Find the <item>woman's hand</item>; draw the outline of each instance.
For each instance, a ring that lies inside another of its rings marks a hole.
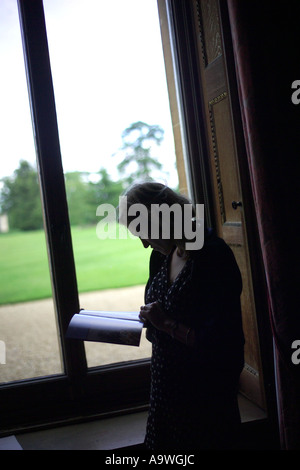
[[[151,303],[145,305],[140,308],[140,313],[139,317],[141,321],[145,322],[149,321],[153,326],[159,330],[164,331],[166,331],[168,324],[168,318],[160,305],[158,301]]]
[[[158,301],[144,305],[140,309],[140,313],[139,317],[141,321],[145,322],[149,321],[153,326],[159,330],[169,334],[173,338],[191,348],[195,347],[195,331],[190,327],[181,324],[172,319],[166,315]]]

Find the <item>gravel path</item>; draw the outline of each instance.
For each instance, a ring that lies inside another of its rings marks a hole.
[[[62,372],[54,309],[52,299],[2,306],[0,308],[0,345],[5,346],[5,364],[0,355],[0,383],[54,374]],[[143,304],[144,286],[135,286],[127,288],[116,289],[80,294],[80,306],[88,310],[115,310],[136,311]],[[85,342],[88,365],[94,366],[135,359],[149,357],[151,353],[151,344],[145,339],[143,334],[140,347]]]

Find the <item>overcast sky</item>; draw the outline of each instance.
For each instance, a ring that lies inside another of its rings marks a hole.
[[[103,166],[116,178],[114,168],[119,161],[117,156],[113,157],[120,147],[122,131],[133,122],[142,120],[149,124],[158,124],[165,129],[165,139],[158,155],[169,174],[160,175],[176,183],[174,147],[159,26],[156,0],[44,0],[45,13],[59,129],[62,158],[65,171],[79,171],[97,172]],[[0,177],[12,174],[21,159],[35,162],[35,156],[30,115],[16,0],[0,0],[0,59],[1,63],[0,86],[0,150],[1,160]]]

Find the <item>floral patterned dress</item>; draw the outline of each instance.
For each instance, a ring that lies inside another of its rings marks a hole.
[[[213,315],[204,315],[209,309],[205,308],[205,302],[200,290],[206,289],[204,281],[202,289],[199,276],[193,276],[196,268],[199,272],[198,263],[193,257],[189,258],[174,282],[170,284],[168,271],[171,257],[171,253],[163,262],[147,287],[145,298],[147,304],[158,300],[168,316],[187,326],[196,329],[198,346],[192,349],[163,332],[149,326],[147,330],[147,339],[152,342],[151,377],[150,405],[145,442],[145,446],[152,450],[192,450],[224,447],[228,447],[229,431],[240,422],[236,396],[236,388],[243,361],[243,336],[238,317],[236,330],[239,339],[236,343],[233,354],[238,350],[240,357],[240,363],[234,367],[234,376],[230,375],[231,367],[224,375],[224,365],[220,363],[219,349],[220,333],[223,327],[222,322]],[[218,298],[217,285],[215,294]],[[223,347],[226,341],[221,342]],[[224,436],[228,443],[224,442]],[[205,267],[205,262],[201,264]]]

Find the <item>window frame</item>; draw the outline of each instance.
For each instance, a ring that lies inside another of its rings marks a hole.
[[[83,342],[66,338],[65,334],[72,315],[80,309],[70,226],[61,156],[53,86],[43,5],[43,0],[18,0],[19,15],[25,65],[41,193],[54,303],[56,312],[58,332],[61,343],[61,357],[64,371],[60,374],[7,383],[0,386],[0,412],[1,418],[0,435],[5,435],[13,431],[66,421],[144,409],[148,407],[150,380],[150,359],[145,359],[96,367],[88,369]]]
[[[198,65],[196,46],[197,40],[195,28],[194,10],[199,6],[196,0],[183,1],[171,0],[158,0],[159,4],[166,4],[168,15],[171,40],[174,55],[173,60],[177,84],[177,99],[181,108],[182,122],[192,197],[195,202],[203,203],[205,207],[205,221],[208,226],[216,229],[216,224],[213,193],[210,181],[208,159],[207,131],[205,127],[204,110],[205,103],[199,83],[201,75]],[[267,294],[259,241],[257,237],[257,224],[253,204],[253,198],[247,164],[238,96],[238,89],[234,70],[234,66],[230,27],[226,2],[218,1],[222,32],[228,69],[228,77],[233,105],[233,120],[237,138],[238,151],[244,158],[240,159],[239,166],[243,190],[247,203],[244,208],[247,219],[246,227],[255,300],[259,314],[257,318],[260,343],[260,356],[263,364],[264,380],[264,387],[268,419],[270,423],[277,423],[277,410],[272,337],[269,325]]]
[[[150,380],[150,359],[146,359],[92,368],[87,367],[83,342],[65,338],[65,333],[73,313],[79,310],[78,290],[61,157],[53,87],[43,6],[42,0],[17,0],[18,4],[28,87],[37,157],[53,291],[54,302],[56,310],[64,370],[61,374],[0,385],[0,436],[16,430],[41,427],[64,422],[78,421],[120,413],[144,410],[148,407]],[[169,22],[161,26],[168,29],[177,94],[173,96],[180,115],[181,138],[184,149],[185,168],[191,197],[196,202],[205,204],[205,217],[208,225],[214,226],[213,200],[209,183],[207,166],[206,132],[199,110],[203,109],[203,100],[199,86],[194,36],[194,31],[189,26],[192,20],[190,2],[179,2],[175,0],[157,0],[162,21]]]

